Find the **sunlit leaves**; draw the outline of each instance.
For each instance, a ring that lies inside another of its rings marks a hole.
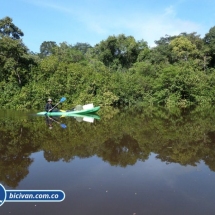
[[[57,69],[59,62],[57,57],[52,55],[51,56],[44,58],[46,59],[41,60],[40,67],[40,68],[42,72],[47,78],[47,76],[49,77],[54,74],[54,73]]]
[[[191,57],[196,57],[198,56],[198,52],[197,47],[193,44],[185,37],[180,37],[176,38],[170,42],[170,46],[172,47],[172,51],[176,58],[186,60],[186,61]]]

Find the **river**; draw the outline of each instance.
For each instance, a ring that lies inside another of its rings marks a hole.
[[[162,108],[147,107],[138,110],[132,109],[123,110],[102,108],[94,118],[57,117],[51,120],[52,125],[50,130],[49,121],[45,116],[36,116],[36,111],[8,111],[2,110],[0,116],[0,182],[6,190],[62,190],[65,194],[65,199],[61,202],[5,202],[0,208],[0,214],[29,215],[50,215],[66,214],[83,215],[143,215],[177,215],[186,214],[190,215],[215,214],[215,114],[214,108],[198,108],[186,111],[178,109],[169,110]]]

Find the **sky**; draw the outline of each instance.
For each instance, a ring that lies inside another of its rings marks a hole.
[[[203,38],[210,29],[215,26],[215,0],[121,0],[0,0],[0,20],[7,16],[12,18],[14,24],[23,31],[24,35],[22,39],[25,45],[32,51],[38,53],[40,52],[40,45],[45,41],[53,41],[59,44],[66,41],[69,45],[74,45],[77,43],[87,43],[93,46],[108,38],[110,36],[122,34],[126,36],[133,36],[136,41],[143,40],[147,42],[150,47],[155,46],[154,40],[158,40],[166,35],[174,36],[183,32],[190,33],[195,32]]]

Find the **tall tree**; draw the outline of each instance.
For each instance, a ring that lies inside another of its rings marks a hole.
[[[207,51],[211,57],[210,64],[210,66],[214,67],[215,65],[215,26],[213,27],[209,30],[209,34],[208,32],[203,39],[205,44],[207,48]]]
[[[170,42],[178,36],[173,36],[165,35],[165,37],[161,37],[160,39],[155,41],[156,47],[153,47],[150,51],[149,56],[148,54],[147,58],[151,63],[156,64],[165,63],[163,64],[172,63],[173,61],[173,59],[171,51]]]
[[[56,42],[52,41],[44,41],[40,46],[40,52],[39,56],[42,58],[43,58],[52,54],[53,54],[53,50],[56,46],[57,48],[57,46]]]
[[[54,55],[57,56],[60,62],[72,63],[79,62],[84,60],[84,55],[81,51],[81,50],[75,48],[71,45],[70,45],[65,42],[61,43],[60,42],[60,46],[55,47],[53,53],[54,51]]]
[[[94,56],[96,57],[107,66],[116,69],[121,68],[125,68],[127,69],[131,67],[133,63],[135,63],[137,60],[139,53],[146,47],[143,41],[137,42],[136,41],[133,36],[126,36],[123,34],[116,36],[109,36],[106,41],[102,41],[94,47]]]
[[[78,43],[80,42],[76,43],[73,47],[78,50],[82,52],[84,55],[86,53],[88,49],[89,49],[93,47],[89,44],[87,43]]]
[[[24,37],[24,34],[18,27],[13,24],[13,20],[9,17],[6,17],[0,20],[0,37],[8,36],[9,37],[13,39],[20,39],[23,35]]]
[[[5,18],[0,20],[0,81],[5,81],[5,83],[9,82],[9,81],[13,82],[15,77],[16,82],[18,80],[19,85],[21,86],[25,83],[26,79],[26,73],[28,72],[30,64],[34,64],[34,60],[33,59],[28,53],[28,49],[23,43],[20,37],[24,35],[22,31],[15,25],[12,23],[12,19],[8,17]]]
[[[189,57],[193,58],[197,56],[199,53],[195,44],[192,44],[190,40],[183,36],[176,38],[170,42],[170,46],[172,47],[172,51],[177,60],[182,60],[180,59],[187,61]]]

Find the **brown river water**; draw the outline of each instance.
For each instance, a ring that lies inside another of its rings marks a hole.
[[[198,215],[206,214],[215,215],[215,110],[211,108],[198,108],[187,111],[177,109],[171,110],[152,108],[137,110],[132,109],[124,110],[101,108],[97,116],[71,117],[56,117],[51,120],[52,125],[50,130],[49,121],[45,116],[36,116],[36,111],[8,111],[2,110],[0,116],[0,182],[6,190],[62,190],[65,194],[65,199],[60,202],[5,202],[0,208],[0,214],[23,215],[57,215],[61,214],[84,215]]]

